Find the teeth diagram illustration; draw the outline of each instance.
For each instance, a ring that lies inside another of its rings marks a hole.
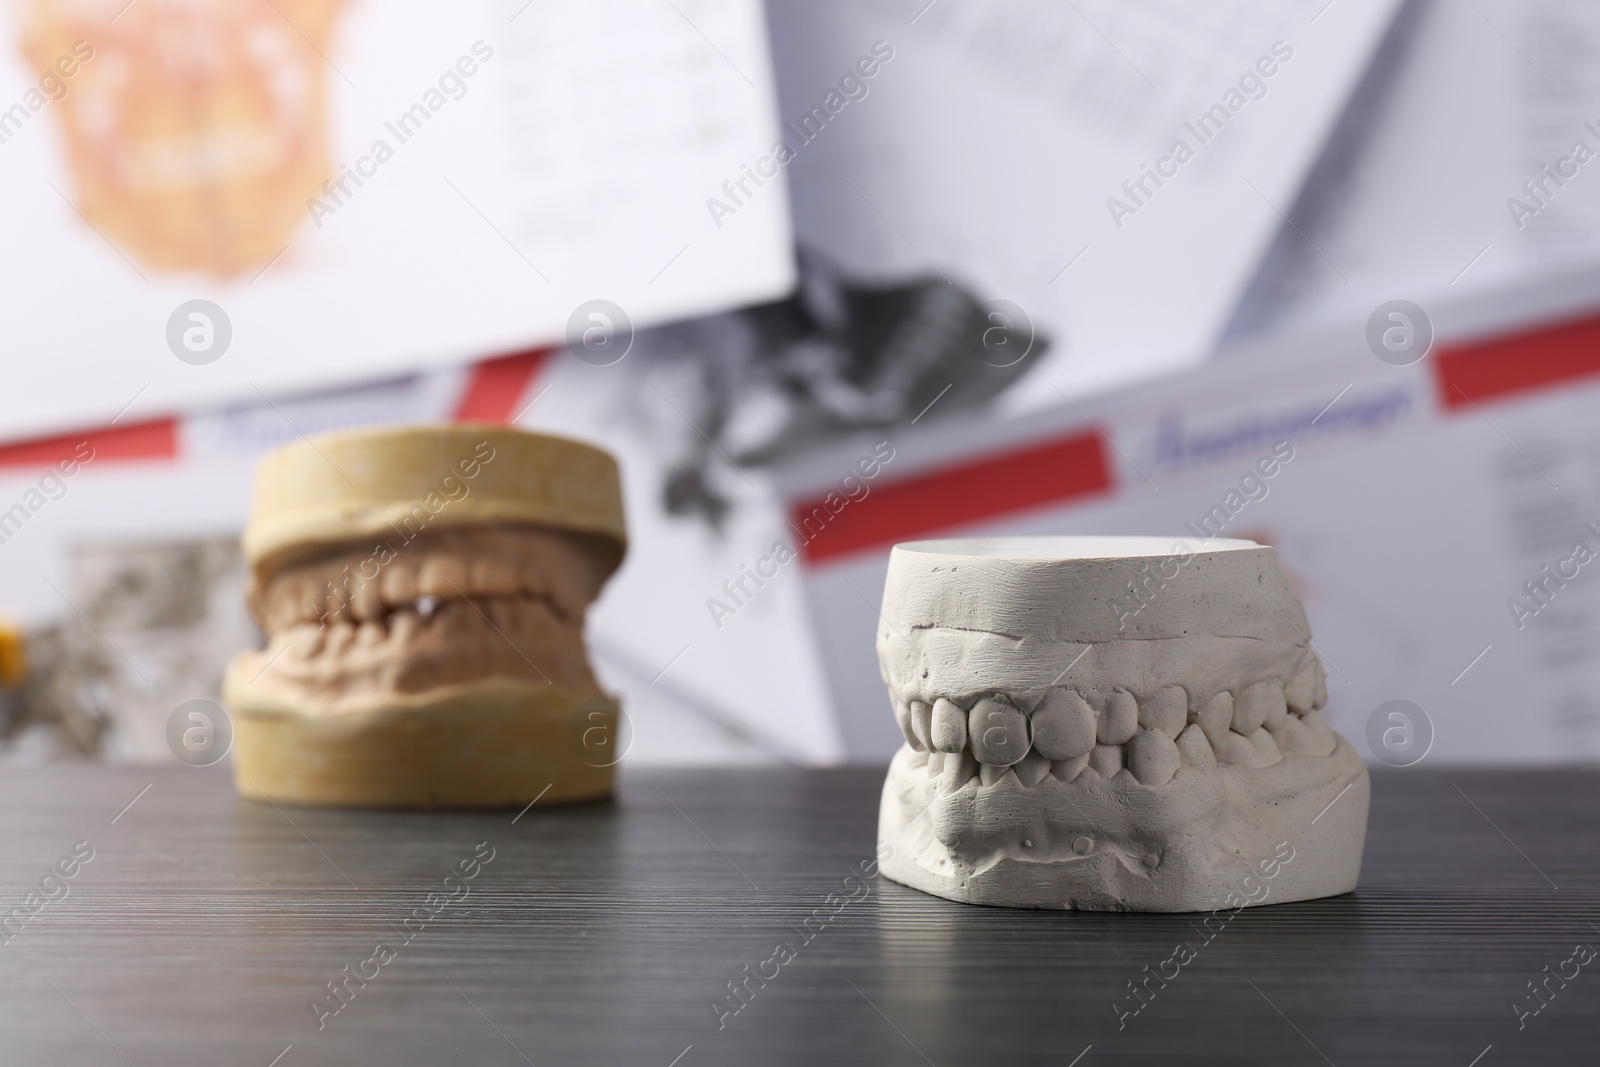
[[[1324,669],[1310,642],[1310,626],[1277,565],[1275,550],[1246,541],[1215,540],[1181,553],[1163,538],[1056,537],[915,542],[893,549],[877,641],[880,665],[905,741],[891,763],[880,808],[879,838],[885,876],[957,901],[1021,907],[1096,910],[1198,911],[1219,908],[1286,841],[1301,857],[1274,884],[1273,902],[1335,895],[1355,888],[1363,850],[1369,791],[1367,770],[1352,746],[1333,732],[1318,712],[1328,700]],[[1139,583],[1154,569],[1163,584]]]
[[[125,254],[147,269],[230,276],[258,269],[279,256],[307,216],[306,203],[330,176],[326,92],[330,39],[342,0],[62,0],[24,0],[23,53],[35,69],[48,69],[82,40],[93,47],[94,58],[73,75],[68,93],[52,105],[72,177],[74,207]]]

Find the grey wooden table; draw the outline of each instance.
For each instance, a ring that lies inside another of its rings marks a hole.
[[[1570,964],[1578,943],[1600,945],[1600,771],[1393,771],[1377,775],[1362,887],[1344,898],[1245,910],[1207,944],[1187,916],[1018,912],[956,905],[890,883],[846,881],[871,859],[879,770],[629,772],[615,804],[472,814],[386,814],[283,808],[236,800],[221,769],[106,770],[46,768],[0,774],[0,906],[15,909],[0,946],[0,1065],[54,1065],[561,1064],[1042,1064],[1089,1067],[1110,1063],[1343,1064],[1594,1064],[1600,1059],[1600,963]],[[1161,966],[1181,941],[1202,947],[1136,1016],[1126,984]],[[735,1013],[711,1007],[748,968],[770,975]],[[350,975],[337,999],[326,984]],[[1529,981],[1553,991],[1535,1002]]]

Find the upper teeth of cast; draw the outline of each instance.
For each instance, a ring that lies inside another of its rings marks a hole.
[[[1313,659],[1289,685],[1270,679],[1211,694],[1192,694],[1181,685],[1168,685],[1140,697],[1126,688],[1086,696],[1074,688],[1051,688],[1026,712],[1017,699],[1001,691],[975,695],[960,702],[949,697],[910,700],[896,710],[908,743],[916,750],[956,756],[931,761],[930,769],[941,776],[941,788],[958,788],[974,775],[991,785],[1009,771],[1030,788],[1050,773],[1065,782],[1088,770],[1110,779],[1125,767],[1140,784],[1164,785],[1184,763],[1209,768],[1220,762],[1261,768],[1280,762],[1285,752],[1324,756],[1334,752],[1336,737],[1316,712],[1327,700],[1321,664]]]

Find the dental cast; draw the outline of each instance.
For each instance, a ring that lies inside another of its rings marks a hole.
[[[619,477],[613,458],[578,442],[492,426],[461,425],[345,431],[289,446],[262,460],[245,548],[251,566],[250,607],[267,635],[267,648],[237,656],[226,677],[223,694],[234,720],[234,767],[241,794],[302,803],[421,806],[483,806],[586,799],[609,794],[613,772],[589,738],[616,735],[618,710],[594,677],[583,638],[586,611],[622,558],[625,540]]]
[[[1301,844],[1302,859],[1276,885],[1276,899],[1298,900],[1350,891],[1359,873],[1368,798],[1367,772],[1353,748],[1334,734],[1317,711],[1327,701],[1326,680],[1305,617],[1276,564],[1275,551],[1247,541],[1212,539],[1175,570],[1162,593],[1131,618],[1113,610],[1130,580],[1168,555],[1170,544],[1159,538],[1059,538],[934,541],[898,545],[891,555],[878,638],[879,663],[906,743],[892,759],[879,814],[884,876],[954,900],[1018,907],[1174,911],[1209,910],[1251,874],[1253,859],[1287,838]]]

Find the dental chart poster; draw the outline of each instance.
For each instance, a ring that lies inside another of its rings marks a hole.
[[[573,323],[614,333],[775,297],[793,285],[787,190],[781,171],[717,226],[704,203],[776,142],[778,125],[764,15],[759,0],[692,0],[644,5],[618,0],[552,4],[489,0],[449,5],[363,0],[11,0],[0,8],[0,193],[8,207],[0,279],[7,306],[30,312],[7,317],[8,387],[0,397],[5,438],[180,411],[200,403],[260,401],[562,341]]]

